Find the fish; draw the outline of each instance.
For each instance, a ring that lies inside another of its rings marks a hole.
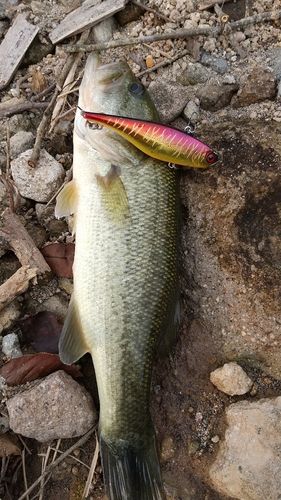
[[[205,168],[218,162],[219,158],[218,154],[205,144],[190,135],[175,128],[158,123],[145,120],[122,116],[117,116],[101,113],[94,113],[81,109],[81,114],[89,123],[95,123],[115,131],[129,141],[139,149],[148,155],[159,160],[184,166],[199,168]]]
[[[108,500],[166,500],[162,481],[155,433],[149,409],[149,399],[153,360],[156,351],[162,354],[168,352],[175,338],[180,319],[178,274],[179,208],[179,179],[177,170],[167,168],[165,162],[151,158],[113,130],[90,128],[78,108],[75,117],[73,137],[73,178],[57,196],[55,215],[59,218],[74,213],[75,251],[73,270],[73,291],[59,343],[60,359],[67,364],[73,364],[89,351],[92,357],[97,383],[100,407],[98,432],[105,491]],[[102,65],[96,52],[88,56],[79,92],[78,106],[93,113],[125,114],[136,120],[158,121],[158,113],[147,91],[136,78],[124,60]]]

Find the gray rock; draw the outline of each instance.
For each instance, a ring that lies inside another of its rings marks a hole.
[[[180,115],[187,103],[189,99],[189,94],[187,90],[184,86],[179,83],[175,82],[169,82],[157,79],[152,82],[149,87],[149,92],[155,104],[160,116],[160,120],[164,123],[168,123],[176,119]]]
[[[193,123],[197,122],[199,110],[199,106],[193,101],[189,101],[185,107],[183,111],[183,115],[184,117],[187,121],[188,123],[191,119],[192,123]]]
[[[34,141],[34,137],[32,133],[27,131],[21,130],[11,137],[10,141],[11,155],[11,159],[15,158],[28,149],[30,149],[33,145]]]
[[[23,313],[21,309],[20,305],[15,299],[13,302],[8,305],[1,311],[0,312],[0,333],[1,333],[5,330],[11,327],[15,320],[17,320]]]
[[[209,472],[214,488],[221,493],[240,500],[280,500],[281,482],[281,463],[280,458],[281,436],[281,397],[269,399],[264,399],[254,402],[241,402],[231,405],[226,411],[228,427],[225,434],[225,440],[221,443],[218,455]]]
[[[91,397],[89,393],[68,375],[63,371],[58,371],[45,378],[42,382],[31,389],[18,394],[7,401],[7,405],[11,428],[14,432],[30,438],[34,438],[41,442],[59,438],[73,438],[84,434],[94,425],[97,420],[97,414]]]
[[[247,80],[245,84],[240,88],[236,96],[233,97],[231,103],[232,107],[236,109],[242,107],[252,104],[256,103],[261,102],[268,99],[273,100],[276,95],[276,77],[273,72],[268,70],[261,67],[258,67],[253,69],[249,75]]]
[[[229,105],[233,96],[239,88],[237,84],[232,85],[207,85],[198,91],[196,95],[200,100],[201,108],[207,110],[212,111],[216,111],[225,107]]]
[[[229,395],[242,395],[248,392],[251,388],[253,384],[252,380],[248,376],[242,368],[242,367],[235,362],[231,362],[225,364],[221,367],[211,372],[210,377],[211,382],[221,391]]]
[[[2,350],[5,355],[9,358],[16,358],[22,356],[22,350],[21,352],[18,336],[14,333],[10,333],[3,337],[2,346]]]
[[[38,202],[47,202],[58,190],[64,180],[65,172],[61,164],[57,161],[42,148],[37,166],[34,169],[27,164],[33,150],[27,150],[11,162],[11,169],[14,181],[21,195],[24,197],[32,199]]]
[[[101,43],[106,42],[112,39],[114,31],[116,31],[117,27],[117,23],[114,17],[109,17],[92,28],[91,33],[91,37],[95,43]]]
[[[195,63],[195,64],[190,63],[185,70],[183,70],[178,79],[179,82],[183,85],[195,85],[199,83],[203,83],[207,81],[209,77],[209,74],[205,67],[199,63]]]
[[[228,64],[226,60],[226,59],[220,57],[216,57],[210,54],[211,53],[204,52],[202,55],[201,59],[201,63],[205,66],[209,67],[221,75],[227,72],[228,68]]]

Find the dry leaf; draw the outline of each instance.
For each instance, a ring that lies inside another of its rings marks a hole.
[[[15,455],[21,455],[21,449],[20,442],[16,435],[10,433],[0,434],[0,457],[3,458],[4,456]]]
[[[34,348],[37,352],[58,353],[58,344],[62,328],[62,325],[58,321],[56,316],[53,312],[47,311],[41,311],[34,315],[28,316],[16,321],[19,325],[24,337],[25,341]]]
[[[74,378],[83,377],[82,373],[73,365],[65,365],[60,359],[59,354],[41,353],[31,355],[26,355],[16,358],[14,358],[4,364],[1,370],[1,375],[5,378],[7,385],[12,386],[20,385],[25,383],[47,375],[58,370],[63,370]]]
[[[73,243],[67,244],[60,243],[60,244],[55,243],[46,246],[41,249],[43,256],[53,272],[59,276],[69,278],[73,277],[72,267],[74,258],[74,254],[75,246]]]
[[[47,88],[47,83],[45,78],[43,74],[40,69],[36,69],[33,74],[31,83],[32,91],[36,94],[41,92]]]

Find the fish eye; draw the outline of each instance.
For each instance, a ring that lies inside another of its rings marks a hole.
[[[215,152],[211,151],[210,151],[206,153],[206,161],[210,164],[216,163],[218,160],[218,156]]]
[[[130,85],[129,89],[131,94],[137,96],[141,96],[143,95],[145,91],[145,87],[142,84],[138,83],[134,83]]]

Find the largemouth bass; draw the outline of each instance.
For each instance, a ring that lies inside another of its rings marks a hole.
[[[75,212],[76,249],[73,268],[74,287],[59,346],[62,361],[69,364],[75,362],[87,352],[91,353],[96,374],[100,403],[99,439],[106,495],[109,500],[165,500],[154,432],[149,410],[149,397],[153,357],[156,347],[167,344],[178,326],[179,318],[177,269],[178,265],[178,238],[179,202],[177,172],[168,168],[165,163],[148,157],[119,135],[107,129],[97,130],[90,128],[78,108],[75,119],[74,141],[73,180],[67,184],[57,198],[56,216],[61,217]],[[92,54],[88,57],[79,94],[79,107],[95,112],[126,115],[138,119],[158,121],[158,114],[144,87],[140,95],[134,91],[137,81],[125,61],[100,66],[96,55]]]
[[[190,167],[205,168],[220,161],[218,155],[208,146],[190,135],[175,128],[149,121],[142,120],[138,120],[122,116],[114,116],[106,114],[89,112],[81,109],[81,113],[84,118],[90,122],[96,123],[115,131],[125,138],[139,149],[151,157],[167,162]]]

